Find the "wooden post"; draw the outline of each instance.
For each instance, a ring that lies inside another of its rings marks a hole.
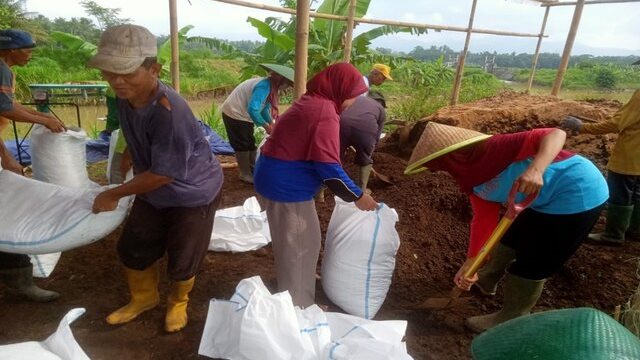
[[[356,7],[357,0],[350,0],[348,13],[348,17],[346,27],[346,35],[343,53],[343,61],[349,63],[351,58],[352,45],[354,25],[354,19]]]
[[[171,59],[170,70],[172,82],[173,89],[180,94],[179,64],[179,47],[178,36],[177,13],[177,9],[176,0],[169,0],[170,14],[170,31],[171,53]]]
[[[546,7],[540,32],[540,35],[537,42],[536,48],[532,62],[532,66],[530,75],[526,92],[529,93],[531,89],[534,78],[539,56],[541,44],[544,34],[548,17],[550,11],[550,7]]]
[[[307,71],[308,51],[309,17],[310,5],[309,0],[298,0],[296,8],[296,26],[295,59],[294,92],[294,99],[300,98],[306,91]]]
[[[465,43],[463,51],[460,56],[458,63],[452,96],[450,101],[450,105],[456,105],[459,99],[459,95],[463,74],[466,55],[468,51],[473,24],[477,2],[477,0],[473,0],[472,6],[470,14],[469,21]]]
[[[570,56],[577,32],[581,17],[584,6],[585,0],[578,0],[575,8],[571,25],[565,45],[562,58],[560,63],[555,81],[552,90],[551,95],[558,96],[569,61]]]

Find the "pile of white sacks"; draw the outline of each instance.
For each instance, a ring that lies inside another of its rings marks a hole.
[[[413,359],[407,353],[403,339],[408,322],[399,320],[379,321],[368,320],[354,316],[324,311],[315,305],[302,309],[293,306],[292,299],[287,291],[271,295],[258,276],[241,280],[230,300],[211,300],[206,323],[198,353],[212,358],[221,358],[235,360],[284,359],[309,360],[331,359],[336,360],[356,359],[379,360],[404,360]]]

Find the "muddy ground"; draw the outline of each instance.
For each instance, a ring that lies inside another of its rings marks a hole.
[[[0,344],[43,339],[55,330],[60,319],[72,307],[85,307],[88,312],[71,326],[76,339],[91,359],[198,359],[197,351],[210,297],[229,298],[241,279],[259,274],[269,287],[275,284],[271,248],[242,254],[209,253],[197,278],[189,310],[189,325],[181,333],[166,335],[163,331],[164,303],[130,323],[120,326],[109,326],[104,320],[105,315],[127,302],[127,290],[115,252],[119,229],[102,241],[64,253],[51,278],[39,280],[39,284],[63,293],[58,301],[48,304],[33,304],[0,295]],[[406,135],[408,142],[398,146],[398,133],[388,137],[379,147],[374,157],[376,170],[391,177],[395,184],[387,187],[374,178],[370,184],[374,197],[397,210],[400,218],[397,228],[402,242],[398,255],[392,286],[385,302],[376,319],[403,319],[409,321],[406,339],[409,353],[416,359],[470,359],[469,348],[474,335],[463,327],[463,318],[499,309],[500,289],[495,299],[472,294],[469,303],[455,309],[433,312],[408,310],[411,305],[428,297],[446,294],[452,286],[452,277],[464,259],[470,214],[469,203],[446,174],[426,172],[412,177],[402,176],[411,143],[416,141],[425,124],[419,124]],[[561,271],[548,281],[543,294],[534,311],[586,306],[612,313],[615,306],[626,302],[639,285],[636,273],[640,250],[640,243],[629,243],[620,248],[583,245]],[[585,102],[561,101],[551,97],[529,96],[516,93],[505,93],[499,96],[474,103],[442,109],[427,120],[466,127],[489,133],[513,132],[543,126],[556,126],[558,120],[569,113],[601,120],[623,105],[616,102]],[[566,147],[589,157],[603,171],[615,136],[580,135],[569,139]],[[240,205],[245,198],[254,195],[253,188],[237,180],[237,169],[225,169],[225,183],[223,189],[223,207]],[[334,202],[328,193],[325,203],[316,204],[325,231]],[[318,303],[327,302],[318,283]],[[162,280],[161,293],[166,296],[166,279]],[[353,174],[355,169],[350,165],[346,165]]]

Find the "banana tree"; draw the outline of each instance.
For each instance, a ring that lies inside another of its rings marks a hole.
[[[293,66],[295,53],[296,23],[295,16],[288,21],[284,21],[270,16],[263,21],[249,16],[247,20],[266,41],[254,54],[242,52],[225,43],[226,49],[208,39],[198,38],[198,41],[205,41],[211,46],[234,57],[242,57],[247,64],[243,71],[243,78],[248,77],[260,71],[257,64],[266,62]],[[328,65],[340,61],[343,57],[343,40],[347,27],[346,22],[319,18],[310,21],[308,52],[308,71],[311,76]],[[397,26],[381,26],[358,35],[353,39],[352,54],[352,63],[356,65],[377,60],[393,64],[392,58],[371,52],[369,48],[371,41],[378,37],[403,32],[415,34],[425,34],[427,29],[401,27]],[[316,12],[345,16],[348,12],[349,0],[324,0],[317,9]],[[357,0],[355,17],[363,17],[367,12],[371,0]]]

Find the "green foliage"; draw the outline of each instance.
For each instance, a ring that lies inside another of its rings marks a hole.
[[[599,88],[610,89],[635,89],[640,87],[640,67],[625,65],[595,65],[592,67],[581,67],[577,66],[568,68],[564,76],[562,87],[566,89],[574,90]],[[536,72],[534,79],[534,85],[549,87],[553,85],[558,71],[549,69],[541,69]],[[531,71],[523,69],[515,73],[514,80],[520,82],[527,82]]]
[[[603,67],[598,69],[596,74],[595,81],[595,85],[599,88],[611,89],[615,88],[617,81],[615,74],[612,69]]]
[[[241,51],[227,43],[215,42],[209,42],[210,45],[229,56],[240,57],[247,63],[247,67],[243,69],[242,80],[261,72],[257,65],[261,63],[275,63],[292,66],[294,62],[296,27],[295,17],[287,22],[271,17],[267,18],[263,21],[249,16],[247,20],[265,40],[264,44],[257,48],[255,54]],[[330,64],[340,61],[343,57],[343,39],[345,35],[346,25],[345,21],[338,21],[316,18],[311,21],[309,30],[308,61],[308,78]],[[369,50],[371,41],[381,36],[403,32],[408,32],[418,34],[426,33],[425,29],[390,26],[380,26],[359,35],[353,39],[352,54],[352,63],[357,66],[364,63],[371,63],[373,59],[382,55],[375,54]],[[324,0],[317,8],[316,12],[347,16],[349,0]],[[371,0],[357,0],[355,16],[360,17],[365,16]],[[296,2],[289,0],[283,0],[283,5],[291,6]]]
[[[397,81],[384,83],[382,92],[390,99],[388,111],[389,118],[407,121],[416,121],[430,115],[442,107],[448,105],[451,97],[453,84],[453,69],[444,66],[441,58],[436,61],[426,63],[417,61],[407,61],[394,70],[393,75]],[[459,103],[471,102],[486,97],[493,96],[503,89],[503,85],[498,79],[479,68],[467,67],[466,66],[459,98]],[[407,89],[411,89],[411,93],[407,93]]]
[[[122,19],[118,16],[121,10],[122,9],[116,8],[106,8],[101,6],[94,1],[88,0],[81,0],[80,3],[88,14],[96,18],[99,28],[103,30],[109,27],[130,22],[130,19]]]
[[[443,65],[443,57],[441,57],[434,62],[422,62],[410,60],[393,70],[394,77],[412,87],[430,88],[439,87],[445,83],[450,83],[454,75],[454,70]]]
[[[223,123],[221,110],[220,110],[218,105],[213,101],[210,109],[203,111],[198,115],[202,122],[206,124],[219,135],[226,140],[229,140]]]
[[[469,65],[483,66],[486,60],[495,58],[495,65],[499,67],[506,68],[528,69],[532,66],[533,54],[518,53],[501,53],[484,51],[477,53],[467,52],[465,63]],[[592,67],[595,65],[614,65],[623,66],[628,65],[640,59],[638,56],[594,56],[586,54],[570,56],[569,66],[588,67]],[[416,47],[406,55],[417,60],[428,61],[433,61],[444,55],[445,61],[454,61],[459,53],[445,45],[440,47],[432,46],[428,49],[420,46]],[[537,69],[557,69],[561,61],[561,56],[556,53],[540,53],[537,64]],[[395,55],[405,56],[405,54],[397,54]]]

